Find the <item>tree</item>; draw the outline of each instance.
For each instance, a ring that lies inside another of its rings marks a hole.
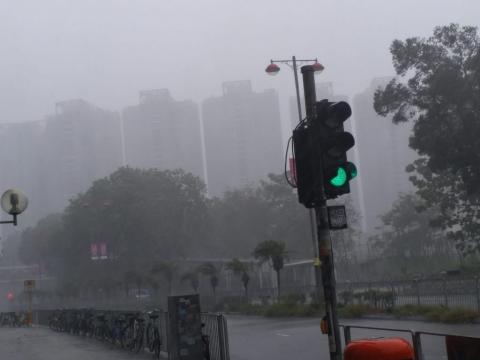
[[[219,282],[220,268],[216,267],[213,263],[209,262],[208,262],[201,264],[198,269],[200,273],[204,275],[209,277],[210,284],[214,295],[215,295],[216,291],[216,286],[217,288]]]
[[[411,276],[426,271],[437,272],[445,268],[452,256],[450,245],[443,232],[430,226],[431,221],[436,218],[437,210],[433,208],[425,209],[424,201],[417,195],[410,193],[400,195],[388,212],[381,216],[382,221],[385,226],[384,232],[379,236],[373,244],[380,252],[380,256],[393,266],[392,271],[399,270],[405,276]]]
[[[245,263],[241,262],[238,258],[235,258],[226,264],[226,269],[231,271],[236,275],[241,277],[241,280],[244,287],[245,295],[245,296],[248,302],[248,286],[250,278],[248,271],[248,265]]]
[[[55,275],[63,282],[72,281],[83,283],[90,279],[97,279],[99,273],[107,273],[116,282],[123,281],[122,276],[125,269],[141,274],[143,270],[151,268],[158,259],[157,254],[161,253],[164,259],[183,257],[190,252],[201,253],[202,246],[210,237],[210,223],[204,184],[196,177],[181,170],[170,170],[162,171],[154,169],[143,170],[128,168],[121,168],[105,178],[95,181],[89,189],[73,198],[62,214],[50,216],[42,220],[34,227],[24,231],[20,251],[23,261],[28,264],[35,263],[47,264]],[[91,244],[106,243],[108,262],[92,260],[90,254]],[[141,287],[146,279],[142,274],[141,280],[137,287]]]
[[[213,243],[216,248],[211,250],[216,252],[221,256],[235,256],[246,257],[250,255],[248,249],[254,248],[258,243],[269,239],[276,239],[284,242],[290,247],[295,247],[296,253],[302,256],[310,256],[312,252],[312,245],[308,213],[298,202],[296,196],[286,181],[284,175],[269,174],[267,179],[263,180],[255,187],[251,186],[226,192],[222,198],[214,198],[209,205],[213,228]]]
[[[172,293],[172,285],[174,276],[177,270],[177,266],[176,263],[167,261],[161,261],[159,262],[154,264],[150,272],[153,275],[163,274],[163,275],[167,281],[168,285],[168,294],[171,295]]]
[[[253,252],[253,256],[257,259],[262,263],[269,262],[273,268],[277,275],[277,284],[278,294],[280,297],[281,289],[280,272],[284,265],[284,261],[288,254],[286,250],[286,246],[284,242],[272,240],[268,240],[260,243],[256,247]]]
[[[459,248],[466,253],[480,250],[480,183],[478,179],[480,175],[480,86],[480,41],[475,27],[451,24],[446,26],[435,28],[431,38],[410,38],[404,41],[395,40],[390,47],[397,76],[383,89],[376,90],[374,101],[374,107],[377,113],[384,116],[393,114],[393,123],[413,121],[414,126],[409,145],[422,157],[407,168],[419,194],[425,201],[427,207],[438,207],[440,213],[434,224],[447,231],[449,237],[455,240]]]
[[[199,277],[197,269],[190,269],[182,274],[180,280],[182,283],[188,281],[195,293],[198,293],[199,281]]]

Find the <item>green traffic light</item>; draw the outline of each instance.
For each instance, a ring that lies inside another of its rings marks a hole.
[[[346,170],[342,167],[338,167],[337,170],[337,175],[331,179],[330,180],[330,184],[334,186],[339,187],[343,186],[347,181],[347,174]]]
[[[358,174],[356,166],[352,163],[349,163],[349,165],[350,179],[351,179],[355,178]]]

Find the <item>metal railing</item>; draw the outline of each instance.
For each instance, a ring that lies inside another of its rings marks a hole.
[[[228,333],[227,328],[227,322],[225,316],[221,314],[207,313],[201,313],[201,320],[205,325],[203,329],[203,334],[207,335],[209,339],[210,360],[230,360],[229,351]],[[157,323],[161,340],[161,346],[160,350],[171,358],[171,352],[168,348],[169,340],[169,335],[168,312],[162,312]],[[33,313],[33,322],[38,325],[49,326],[49,319],[55,310],[35,310]],[[120,312],[124,313],[127,311],[122,311]]]
[[[210,358],[212,360],[230,360],[229,352],[228,333],[227,328],[227,324],[225,316],[221,314],[202,313],[201,316],[202,323],[205,325],[203,331],[206,336],[207,334],[209,338],[209,342]]]
[[[450,334],[433,332],[423,331],[418,331],[406,329],[390,328],[374,327],[370,326],[350,325],[339,325],[343,330],[344,342],[347,346],[352,340],[351,329],[357,329],[370,330],[385,331],[408,334],[411,339],[412,346],[414,350],[415,360],[426,360],[422,345],[422,337],[423,335],[439,337],[457,336]],[[473,337],[463,336],[462,337],[472,338]],[[474,339],[480,339],[479,337]]]

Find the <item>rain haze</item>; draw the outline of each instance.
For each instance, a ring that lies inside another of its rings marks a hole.
[[[480,326],[480,68],[480,0],[299,0],[295,1],[263,0],[40,0],[0,0],[0,204],[4,212],[0,217],[0,353],[4,358],[27,360],[129,359],[158,358],[193,360],[319,359],[346,360],[359,348],[396,350],[401,359],[438,360],[478,360]],[[459,348],[472,353],[461,358],[454,357]],[[299,93],[296,89],[294,70],[298,70]]]
[[[392,40],[415,36],[429,36],[434,26],[457,22],[461,24],[479,25],[480,4],[476,1],[365,1],[297,1],[293,2],[265,1],[133,1],[115,0],[93,1],[45,1],[2,1],[0,15],[1,62],[0,107],[3,122],[36,120],[50,113],[54,103],[66,99],[83,98],[109,110],[118,110],[136,100],[139,89],[169,88],[174,98],[198,101],[221,92],[221,83],[230,80],[251,80],[255,89],[275,88],[282,96],[294,94],[291,73],[287,71],[273,79],[265,75],[264,70],[270,59],[287,59],[294,55],[298,58],[318,58],[325,68],[320,80],[335,82],[336,92],[350,96],[366,88],[373,77],[394,75],[389,50]]]

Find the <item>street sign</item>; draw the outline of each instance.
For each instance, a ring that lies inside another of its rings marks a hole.
[[[95,260],[99,259],[98,252],[98,245],[96,243],[92,243],[90,246],[91,255],[91,259],[94,260]]]
[[[337,206],[329,206],[327,207],[329,226],[331,230],[336,230],[345,229],[348,227],[347,222],[346,210],[344,205],[339,205]]]
[[[36,284],[35,280],[25,280],[24,283],[24,290],[27,291],[31,291],[35,289],[36,285]]]
[[[195,360],[203,358],[203,347],[201,327],[201,313],[200,309],[199,294],[194,295],[168,296],[168,311],[170,331],[169,335],[169,352],[172,351],[173,358],[181,360]]]

